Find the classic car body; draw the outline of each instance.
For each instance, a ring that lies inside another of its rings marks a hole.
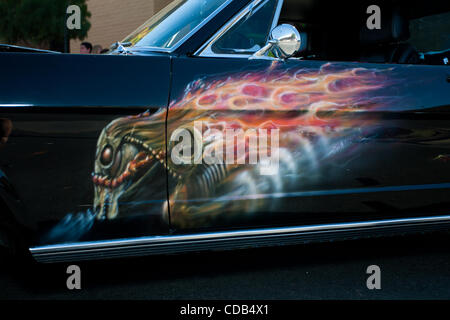
[[[109,55],[77,55],[42,53],[0,53],[0,117],[2,140],[0,148],[2,224],[4,235],[13,229],[38,261],[48,262],[293,243],[450,228],[450,71],[445,64],[428,65],[420,62],[420,54],[405,43],[403,37],[395,34],[405,22],[394,15],[394,7],[406,8],[405,0],[380,3],[387,28],[369,35],[348,48],[363,31],[358,28],[366,12],[362,4],[349,5],[338,9],[344,16],[335,15],[338,4],[318,0],[314,6],[309,1],[245,0],[200,1],[174,2],[121,43]],[[296,24],[305,45],[296,56],[286,59],[273,57],[255,58],[254,54],[268,42],[270,30],[282,23]],[[432,1],[426,6],[407,2],[411,11],[401,17],[407,22],[413,18],[448,12],[447,6]],[[182,11],[199,10],[199,20],[186,30]],[[303,12],[309,12],[309,19],[321,21],[322,28],[309,27]],[[192,143],[182,153],[182,162],[175,155],[188,140]],[[331,29],[340,18],[340,31]],[[263,156],[263,145],[271,150]],[[348,37],[336,37],[339,31]],[[158,27],[166,31],[155,34]],[[346,19],[355,14],[358,19]]]

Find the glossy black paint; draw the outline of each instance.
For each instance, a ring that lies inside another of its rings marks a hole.
[[[347,168],[344,163],[336,176],[308,186],[307,191],[324,191],[329,193],[312,196],[300,195],[285,199],[285,205],[276,215],[262,211],[256,217],[210,223],[191,228],[180,228],[143,215],[137,217],[96,223],[93,229],[77,238],[50,240],[41,237],[70,213],[85,215],[92,206],[93,188],[91,179],[98,137],[103,129],[115,119],[138,114],[148,110],[153,113],[162,108],[167,109],[170,103],[181,99],[188,85],[199,79],[218,78],[245,71],[250,72],[266,71],[273,61],[224,58],[201,58],[191,56],[200,46],[249,1],[236,0],[173,53],[148,53],[144,55],[116,56],[4,53],[0,54],[0,118],[10,120],[14,128],[0,152],[1,184],[0,192],[18,221],[30,229],[34,237],[31,245],[43,245],[57,242],[84,241],[194,232],[201,230],[217,230],[290,225],[298,225],[420,216],[444,215],[450,212],[449,192],[450,174],[449,161],[450,100],[449,73],[447,67],[386,65],[349,63],[339,65],[350,68],[393,69],[392,76],[397,82],[379,90],[378,95],[398,98],[397,102],[375,112],[351,113],[343,116],[353,119],[377,118],[384,126],[371,137],[373,143],[362,146],[357,159]],[[326,61],[293,61],[279,63],[279,69],[300,68],[319,70]],[[341,189],[351,190],[345,193],[328,192]],[[167,200],[166,196],[158,199],[162,206]],[[379,191],[394,186],[400,189]],[[230,118],[240,116],[230,112]],[[170,181],[166,187],[169,192]]]
[[[41,238],[47,229],[59,222],[69,213],[85,215],[92,206],[93,185],[91,180],[98,136],[107,123],[121,116],[137,114],[146,111],[153,112],[167,106],[170,81],[170,57],[166,55],[140,56],[115,56],[31,54],[1,54],[0,67],[4,72],[1,79],[0,108],[0,117],[12,121],[13,130],[0,151],[0,165],[4,174],[4,179],[8,179],[16,192],[24,209],[19,212],[12,208],[17,220],[33,232],[34,244],[45,242]],[[87,239],[127,237],[168,232],[168,226],[152,222],[142,223],[138,220],[131,222],[100,224],[89,234],[83,235]],[[12,189],[1,188],[4,198],[11,198]]]
[[[95,55],[43,54],[5,53],[0,60],[0,69],[2,73],[0,80],[1,93],[0,94],[1,104],[21,104],[45,107],[84,107],[88,106],[109,107],[143,107],[148,106],[150,97],[153,108],[166,106],[169,87],[170,59],[167,55],[156,53],[145,57],[139,56]]]

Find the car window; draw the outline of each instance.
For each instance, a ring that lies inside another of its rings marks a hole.
[[[140,48],[145,47],[160,48],[167,49],[172,48],[197,27],[211,16],[222,6],[226,4],[227,0],[174,0],[167,6],[122,41],[124,43],[131,43],[132,47]]]
[[[221,54],[234,54],[253,53],[257,51],[265,45],[271,28],[278,1],[276,0],[266,0],[259,6],[251,11],[246,17],[242,19],[232,27],[217,41],[213,44],[211,48],[214,53]]]
[[[431,64],[450,65],[450,12],[443,13],[415,19],[410,21],[410,26],[411,36],[410,41],[417,49],[421,54],[421,59],[424,64]]]

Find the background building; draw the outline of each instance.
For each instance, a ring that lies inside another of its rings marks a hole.
[[[109,47],[113,43],[121,40],[142,24],[157,12],[166,6],[172,0],[88,0],[87,3],[91,16],[89,20],[91,23],[91,27],[88,33],[88,37],[82,41],[78,40],[71,40],[70,47],[72,53],[79,53],[80,42],[88,41],[94,46],[100,46],[104,49]]]

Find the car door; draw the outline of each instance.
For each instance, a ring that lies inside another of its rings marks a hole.
[[[282,61],[274,59],[249,59],[250,55],[265,44],[270,31],[279,19],[281,1],[254,1],[236,15],[192,56],[177,57],[173,62],[173,84],[167,124],[168,137],[169,205],[172,227],[181,233],[202,230],[221,230],[227,228],[250,228],[425,217],[447,214],[450,207],[449,198],[450,176],[449,161],[450,133],[448,68],[444,67],[419,65],[396,65],[305,60],[293,58]]]
[[[9,181],[9,189],[23,205],[23,212],[14,212],[19,222],[31,230],[33,237],[31,246],[38,246],[129,238],[141,236],[167,234],[169,227],[167,221],[161,218],[166,199],[166,176],[164,167],[153,157],[152,152],[165,150],[165,128],[166,110],[169,92],[170,58],[164,54],[150,54],[144,57],[135,56],[46,54],[1,54],[0,59],[0,69],[4,70],[0,88],[0,118],[12,127],[6,140],[2,140],[0,163],[3,174]],[[146,183],[147,188],[134,188],[136,180]],[[144,121],[149,121],[152,126],[143,130]],[[149,151],[146,147],[151,143],[153,149]]]

